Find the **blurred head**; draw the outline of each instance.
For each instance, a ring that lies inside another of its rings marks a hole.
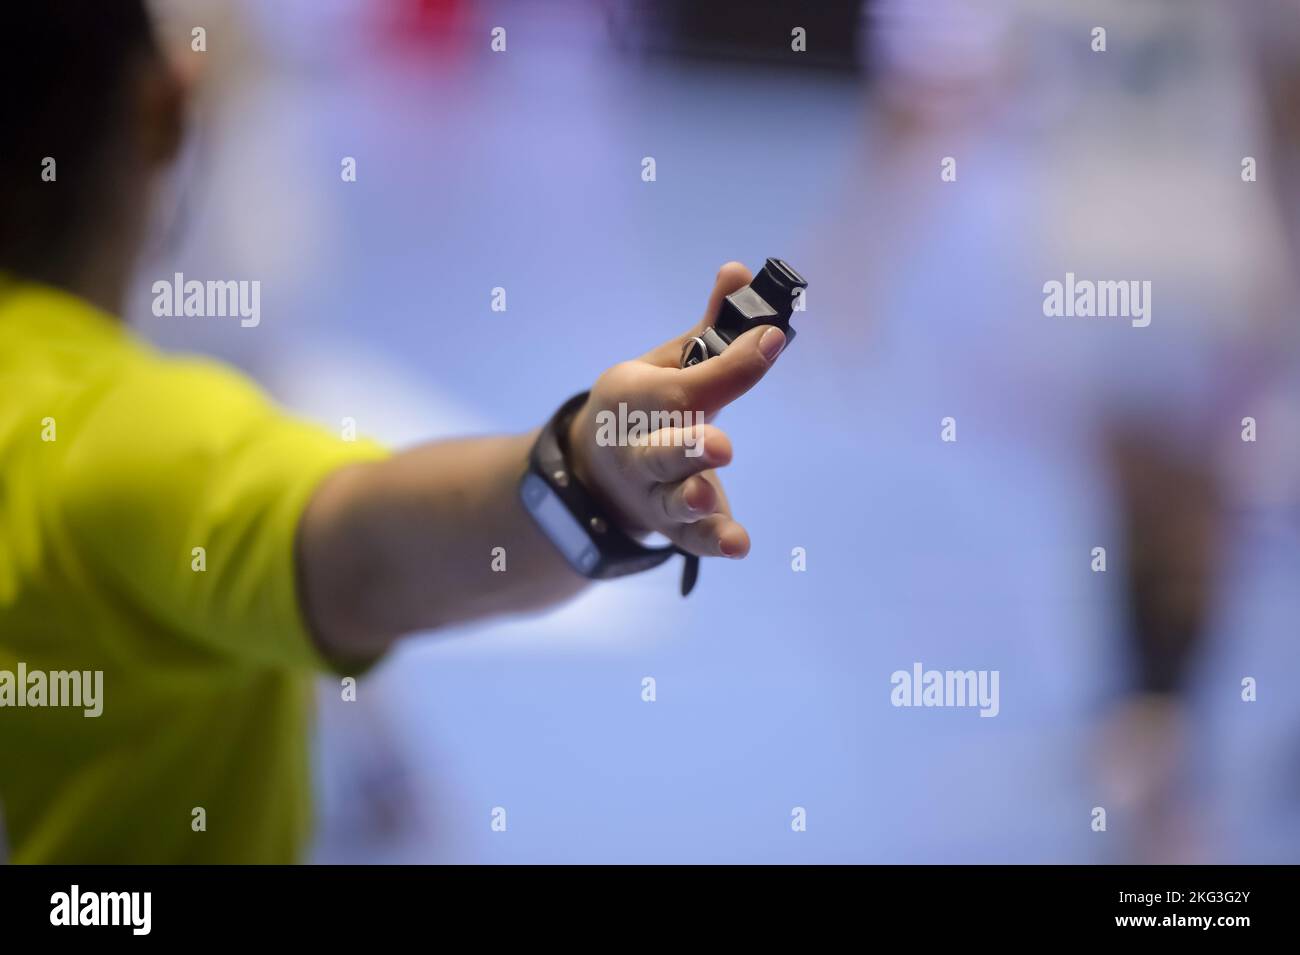
[[[64,286],[100,299],[119,296],[144,236],[154,181],[179,150],[182,132],[184,86],[158,46],[143,0],[19,0],[5,6],[0,33],[0,69],[5,95],[0,98],[0,118],[6,142],[0,159],[0,271]]]

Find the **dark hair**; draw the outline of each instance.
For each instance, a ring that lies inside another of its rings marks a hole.
[[[0,14],[0,127],[6,140],[0,152],[0,270],[41,278],[78,254],[113,187],[104,173],[115,150],[121,148],[130,76],[142,57],[156,56],[158,51],[143,0],[43,0],[6,4]],[[55,181],[43,180],[46,156],[55,160]]]

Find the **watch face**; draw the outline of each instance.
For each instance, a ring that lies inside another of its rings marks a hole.
[[[528,473],[521,484],[521,498],[526,508],[546,535],[575,570],[584,575],[589,574],[599,562],[599,553],[586,531],[549,484],[535,473]]]

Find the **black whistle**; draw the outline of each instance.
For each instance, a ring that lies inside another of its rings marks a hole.
[[[750,284],[725,297],[713,326],[708,328],[699,336],[689,340],[683,350],[681,368],[689,367],[721,354],[736,338],[757,325],[774,325],[783,331],[788,342],[792,341],[796,333],[789,323],[796,304],[809,283],[782,259],[769,258]]]
[[[761,270],[749,284],[726,297],[712,326],[685,344],[680,367],[687,368],[719,355],[738,337],[757,325],[774,325],[784,332],[788,344],[797,334],[789,323],[796,304],[809,283],[784,260],[768,258]],[[681,594],[686,597],[695,586],[699,572],[699,557],[681,550],[685,560],[681,583]]]

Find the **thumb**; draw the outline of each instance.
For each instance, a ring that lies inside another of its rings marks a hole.
[[[769,370],[786,344],[786,337],[783,331],[775,326],[765,325],[749,330],[737,339],[718,356],[683,370],[681,374],[681,381],[690,408],[712,415],[750,390]]]

